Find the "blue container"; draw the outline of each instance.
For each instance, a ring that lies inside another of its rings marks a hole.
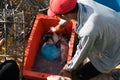
[[[120,12],[120,0],[93,0],[95,1],[102,4],[115,10],[115,11]]]
[[[58,48],[54,45],[56,44],[49,43],[47,43],[43,45],[41,49],[41,53],[44,58],[48,60],[54,60],[60,57],[61,52],[60,48]]]

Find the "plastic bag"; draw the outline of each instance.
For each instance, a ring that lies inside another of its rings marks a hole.
[[[47,43],[43,44],[43,45],[41,49],[41,52],[43,57],[48,60],[54,60],[60,57],[61,51],[61,49],[56,47],[54,43]]]

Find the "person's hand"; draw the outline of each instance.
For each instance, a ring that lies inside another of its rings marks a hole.
[[[51,75],[47,77],[47,80],[71,80],[71,78],[61,76],[57,75]]]
[[[66,70],[65,69],[66,64],[63,69],[60,71],[59,75],[62,76],[68,77],[71,78],[72,76],[71,77],[71,72],[70,72]]]
[[[62,76],[71,78],[71,73],[64,69],[61,70],[59,75]]]
[[[2,49],[2,47],[5,40],[3,37],[1,40],[0,38],[0,52]],[[2,32],[0,32],[0,37],[2,34]]]
[[[60,28],[60,25],[56,25],[55,28],[57,32]]]
[[[55,32],[59,30],[60,29],[60,25],[56,25],[55,27],[50,27],[50,31],[49,29],[50,32]]]

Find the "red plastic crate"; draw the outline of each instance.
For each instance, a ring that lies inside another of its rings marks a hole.
[[[46,80],[47,76],[52,75],[52,74],[38,72],[32,71],[32,68],[35,58],[36,55],[38,50],[41,43],[42,35],[48,32],[51,26],[56,26],[58,24],[59,20],[59,18],[57,17],[50,17],[46,15],[40,14],[38,14],[35,21],[30,35],[27,46],[25,50],[24,64],[23,71],[23,76],[28,80]],[[76,25],[74,20],[72,20],[66,25],[66,29],[65,27],[63,31],[62,29],[62,33],[65,34],[67,34],[71,36],[69,42],[69,48],[67,62],[71,60],[73,52],[73,48],[74,44],[75,33],[73,29],[74,29]]]

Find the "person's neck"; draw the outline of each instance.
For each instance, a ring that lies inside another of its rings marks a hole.
[[[77,22],[77,16],[78,12],[75,12],[74,17],[74,18]]]

